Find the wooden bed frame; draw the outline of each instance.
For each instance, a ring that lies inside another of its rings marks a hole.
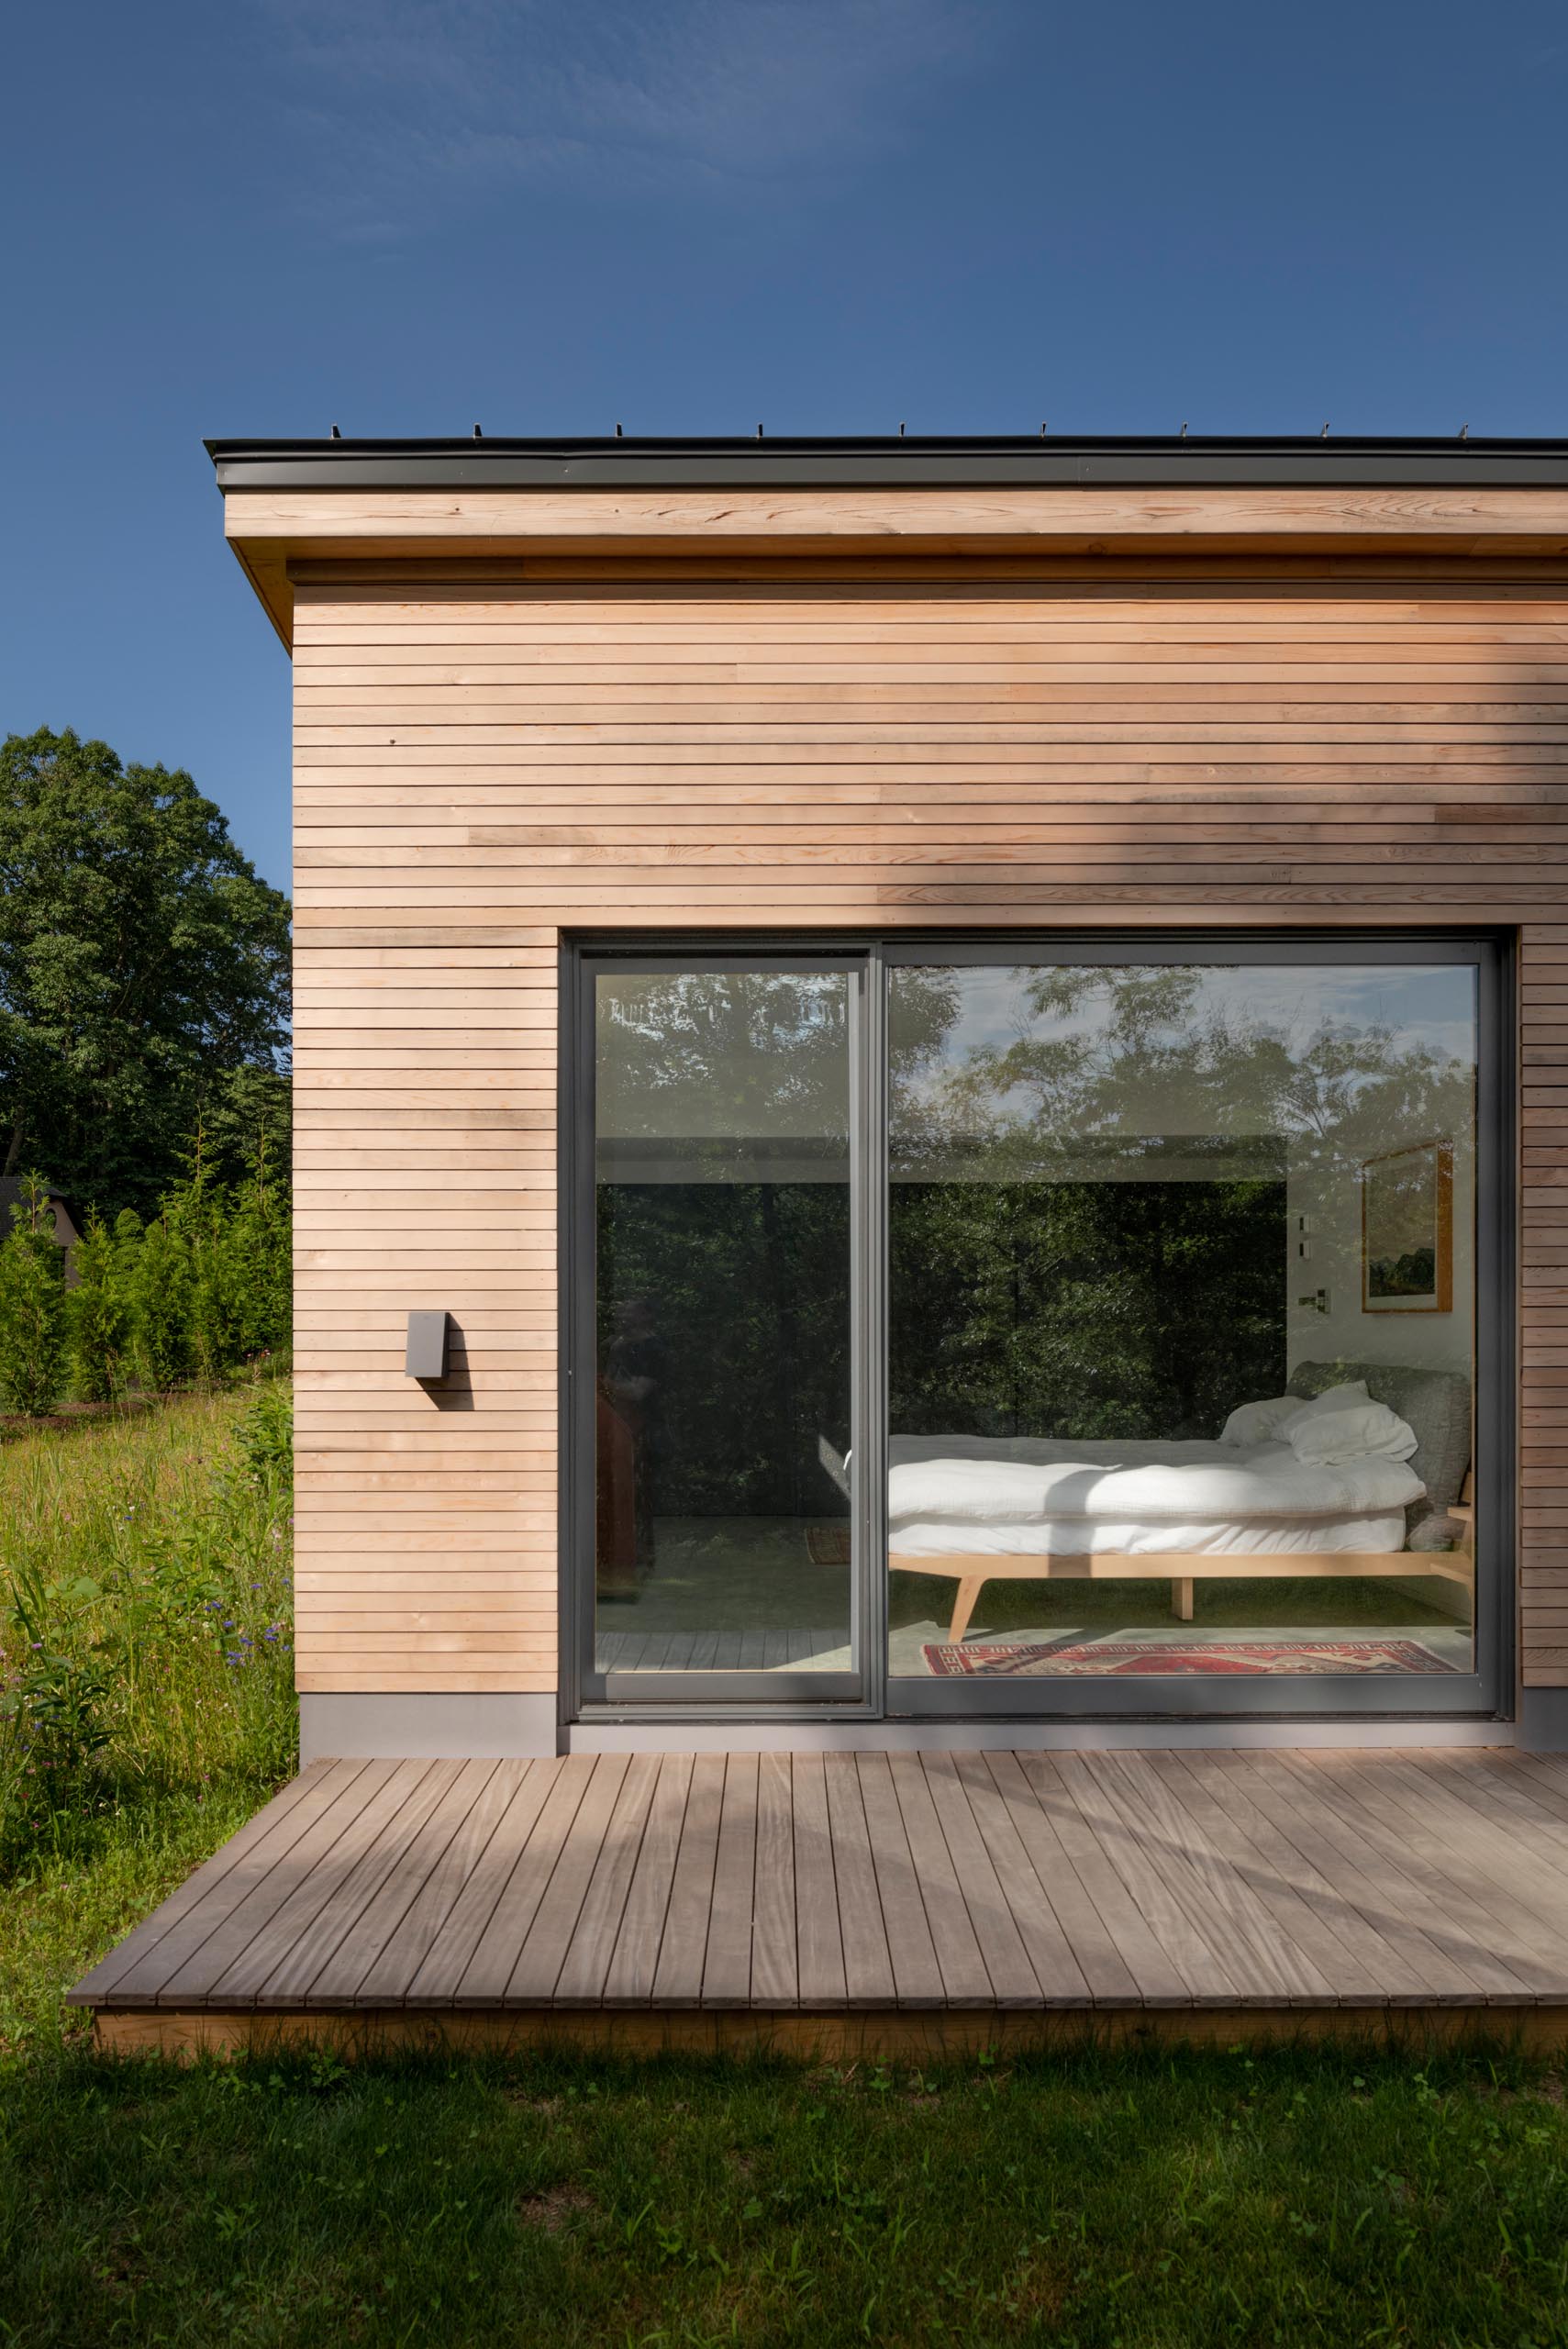
[[[1440,1577],[1470,1586],[1473,1574],[1472,1477],[1466,1473],[1460,1501],[1446,1513],[1456,1525],[1456,1547],[1449,1552],[1314,1553],[1243,1555],[1180,1553],[1043,1554],[951,1553],[929,1556],[888,1554],[889,1570],[955,1579],[958,1583],[948,1642],[961,1643],[985,1584],[992,1579],[1093,1581],[1134,1579],[1170,1580],[1173,1612],[1181,1621],[1193,1620],[1195,1579]]]

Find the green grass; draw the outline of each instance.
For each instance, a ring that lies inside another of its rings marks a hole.
[[[547,2054],[508,2064],[380,2063],[348,2069],[330,2056],[218,2066],[94,2060],[60,1992],[261,1802],[291,1765],[284,1625],[287,1482],[243,1393],[20,1438],[0,1448],[0,1555],[49,1613],[40,1652],[5,1631],[6,1670],[52,1759],[28,1773],[11,1729],[0,1865],[0,2344],[170,2343],[261,2349],[469,2349],[541,2344],[1048,2344],[1065,2349],[1184,2349],[1208,2343],[1407,2344],[1409,2349],[1568,2349],[1568,2115],[1557,2074],[1508,2054],[1096,2053],[942,2069],[609,2063]],[[77,1745],[46,1724],[50,1687],[96,1691],[70,1719]]]
[[[276,1423],[281,1389],[244,1389],[108,1419],[83,1419],[11,1438],[0,1447],[0,2052],[56,2044],[73,2025],[61,2004],[61,1991],[286,1780],[294,1765],[288,1475]],[[23,1621],[5,1602],[21,1592]]]
[[[534,2060],[511,2068],[278,2065],[176,2075],[160,2065],[41,2064],[0,2116],[0,2337],[76,2349],[117,2342],[262,2344],[530,2343],[970,2344],[1401,2343],[1521,2349],[1568,2338],[1568,2119],[1549,2084],[1501,2065],[1240,2054],[1171,2060],[1085,2057],[936,2075]]]

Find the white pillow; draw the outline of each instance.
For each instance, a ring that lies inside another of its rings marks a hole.
[[[1275,1435],[1288,1442],[1295,1428],[1318,1417],[1337,1412],[1350,1406],[1368,1402],[1368,1390],[1364,1381],[1355,1381],[1333,1386],[1299,1406],[1275,1427]]]
[[[1296,1415],[1300,1407],[1300,1397],[1286,1396],[1251,1401],[1240,1406],[1229,1414],[1221,1431],[1220,1442],[1233,1445],[1255,1445],[1273,1440],[1284,1420]]]
[[[1336,1464],[1361,1459],[1381,1458],[1402,1463],[1413,1454],[1419,1442],[1412,1429],[1385,1405],[1368,1401],[1292,1423],[1287,1441],[1303,1464]]]

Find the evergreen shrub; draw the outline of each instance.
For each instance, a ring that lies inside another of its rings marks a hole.
[[[0,1410],[34,1416],[49,1413],[63,1390],[67,1371],[64,1257],[55,1233],[54,1215],[44,1180],[35,1174],[24,1177],[22,1200],[12,1209],[12,1230],[0,1244]]]

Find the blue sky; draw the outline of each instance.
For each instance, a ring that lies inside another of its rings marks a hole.
[[[1567,17],[1547,5],[1273,7],[971,0],[222,0],[221,6],[54,0],[8,20],[0,270],[7,344],[0,381],[0,731],[72,724],[134,756],[189,766],[269,876],[287,884],[287,662],[222,542],[203,434],[530,432],[798,430],[1087,431],[1384,431],[1568,432]]]

